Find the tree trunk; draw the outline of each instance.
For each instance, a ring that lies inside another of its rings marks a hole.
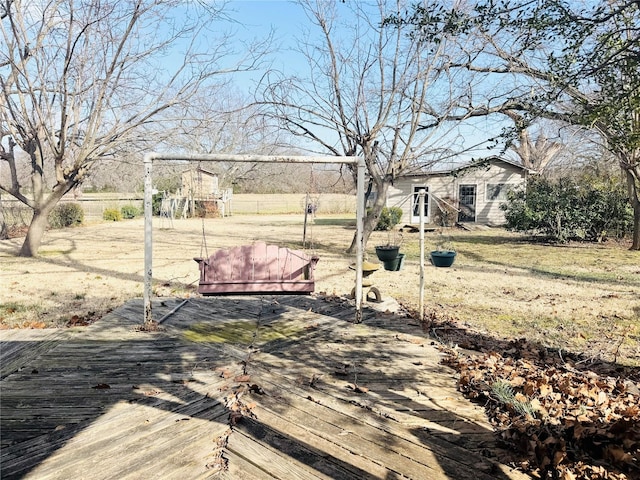
[[[388,183],[384,182],[381,189],[376,191],[376,198],[369,214],[365,215],[363,237],[363,248],[366,248],[370,236],[378,222],[382,210],[386,202]],[[352,243],[346,251],[346,253],[351,254],[356,253],[357,243],[357,232],[353,235]]]
[[[27,257],[35,257],[41,244],[44,233],[45,233],[48,222],[48,210],[45,214],[45,211],[39,210],[40,211],[35,211],[32,219],[25,239],[18,256]]]
[[[633,230],[632,243],[631,250],[640,250],[640,202],[636,200],[633,202],[634,220]]]
[[[4,215],[2,208],[1,201],[0,202],[0,240],[8,239],[9,235],[8,234],[8,228],[5,220]]]
[[[36,257],[41,243],[48,224],[48,219],[49,215],[64,195],[70,188],[57,188],[50,195],[34,208],[34,212],[28,229],[27,234],[18,256],[27,257]]]
[[[639,167],[629,168],[625,169],[626,176],[629,195],[629,200],[633,209],[633,218],[634,216],[633,226],[632,243],[631,250],[640,250],[640,182]]]

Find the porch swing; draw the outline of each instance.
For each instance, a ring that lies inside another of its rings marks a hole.
[[[201,256],[193,259],[199,264],[200,275],[198,293],[207,296],[252,294],[297,295],[311,294],[315,289],[314,271],[319,258],[315,255],[309,255],[303,251],[275,245],[269,245],[261,241],[252,244],[220,249],[209,256],[206,247],[206,236],[203,218],[202,231],[205,256]],[[305,212],[305,234],[306,230],[306,210]]]
[[[366,166],[364,158],[353,155],[337,156],[322,156],[318,155],[309,157],[286,155],[265,155],[243,154],[239,155],[225,154],[185,154],[150,152],[146,152],[143,159],[144,165],[144,272],[143,298],[144,322],[145,326],[151,325],[153,321],[152,309],[153,259],[153,246],[152,197],[153,185],[152,178],[154,162],[163,161],[195,161],[218,162],[224,161],[254,163],[342,164],[349,165],[356,171],[356,246],[356,277],[355,322],[359,324],[362,320],[362,265],[364,253],[363,236],[363,225],[365,201],[364,189]],[[310,280],[313,272],[309,272]],[[210,259],[206,262],[211,265]]]

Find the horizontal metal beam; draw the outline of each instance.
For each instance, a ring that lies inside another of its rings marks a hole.
[[[235,162],[258,163],[312,163],[335,164],[358,164],[359,157],[353,156],[300,156],[278,155],[255,155],[249,154],[245,155],[231,154],[194,154],[162,153],[150,152],[145,154],[144,161],[149,162],[155,160],[173,160],[196,161],[220,161]]]

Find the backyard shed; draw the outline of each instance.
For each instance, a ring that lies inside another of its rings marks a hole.
[[[440,223],[442,216],[448,214],[448,223],[465,222],[489,225],[500,225],[505,223],[504,213],[499,206],[505,201],[507,192],[511,189],[524,186],[529,174],[536,173],[517,163],[500,157],[494,156],[450,169],[406,174],[398,177],[388,191],[386,206],[403,208],[403,223],[414,224],[419,223],[419,210],[418,205],[419,193],[422,188],[426,191],[425,208],[425,222],[430,223]]]

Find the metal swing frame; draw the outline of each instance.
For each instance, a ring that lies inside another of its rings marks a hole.
[[[355,322],[359,324],[362,320],[362,292],[363,274],[362,267],[364,255],[364,239],[365,189],[364,190],[366,165],[363,157],[349,156],[276,156],[254,155],[202,154],[182,154],[149,152],[144,155],[144,236],[145,242],[144,265],[144,288],[143,292],[144,314],[144,323],[148,325],[153,321],[152,316],[152,238],[153,234],[152,221],[152,169],[154,161],[199,161],[218,162],[223,161],[253,163],[300,163],[323,164],[347,164],[355,166],[357,170],[356,219],[356,257],[355,268],[356,278],[355,299],[356,303]]]

